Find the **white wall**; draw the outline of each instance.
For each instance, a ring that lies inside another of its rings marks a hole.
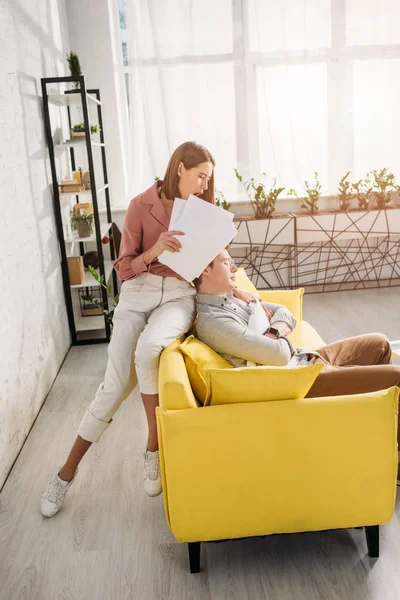
[[[0,0],[0,191],[1,205],[0,266],[0,315],[1,349],[0,374],[0,489],[55,378],[70,344],[50,186],[51,180],[48,164],[43,121],[40,78],[64,75],[65,54],[69,49],[69,44],[65,0]]]
[[[118,61],[122,62],[122,52],[119,38],[115,39],[115,32],[119,33],[118,9],[117,0],[68,0],[67,8],[70,36],[71,49],[78,54],[87,88],[95,88],[101,90],[103,125],[106,147],[107,166],[110,188],[110,201],[113,206],[126,206],[128,202],[127,193],[126,170],[126,155],[123,150],[126,133],[125,123],[127,118],[125,95],[120,103],[121,94],[125,94],[125,90],[118,74]]]

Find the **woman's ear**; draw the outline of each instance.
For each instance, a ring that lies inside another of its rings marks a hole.
[[[183,173],[184,167],[184,165],[181,161],[179,164],[177,173],[178,177],[181,177]]]

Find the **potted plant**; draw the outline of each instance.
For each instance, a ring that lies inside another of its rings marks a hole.
[[[273,179],[272,185],[268,190],[266,187],[265,180],[267,175],[264,171],[261,176],[260,182],[256,184],[254,178],[251,178],[249,182],[245,182],[237,169],[234,169],[237,178],[242,184],[251,202],[253,209],[255,218],[260,219],[271,218],[275,209],[277,198],[285,188],[283,187],[276,187],[276,178]]]
[[[352,190],[352,185],[348,178],[350,174],[350,170],[341,179],[338,186],[339,210],[343,212],[346,212],[350,209],[351,203],[352,198],[353,200],[354,194]]]
[[[70,134],[72,139],[79,140],[85,140],[86,138],[84,123],[83,122],[73,126],[70,130]],[[101,133],[101,129],[100,129],[99,125],[91,125],[90,130],[91,128],[91,134],[97,134]]]
[[[93,224],[94,214],[87,214],[83,212],[79,212],[79,213],[72,211],[70,216],[71,220],[71,226],[73,230],[77,230],[78,234],[78,237],[82,238],[91,237],[93,230]]]
[[[391,201],[391,192],[398,189],[395,183],[395,175],[388,170],[387,166],[379,171],[377,170],[373,170],[369,173],[373,179],[373,192],[375,196],[377,209],[383,210]]]
[[[67,60],[70,72],[70,75],[74,77],[83,75],[82,74],[82,72],[80,62],[78,56],[75,52],[71,51],[70,53],[66,55]],[[80,86],[79,82],[74,82],[74,85],[75,89],[79,89]]]
[[[320,196],[321,189],[321,185],[318,178],[318,173],[314,172],[314,178],[315,182],[314,185],[310,185],[306,179],[305,183],[306,193],[308,195],[300,197],[297,192],[293,188],[288,191],[288,196],[294,196],[301,201],[301,207],[307,210],[309,214],[316,214],[318,211],[318,203]]]
[[[85,296],[84,299],[94,305],[100,306],[103,310],[106,319],[110,324],[111,328],[113,324],[113,317],[115,309],[118,304],[119,300],[119,294],[114,295],[116,296],[112,296],[114,303],[114,305],[111,310],[104,309],[103,304],[96,299],[91,296]],[[112,294],[112,286],[105,283],[104,276],[100,276],[96,269],[89,265],[88,268],[90,272],[99,285],[106,289],[109,294]]]
[[[361,210],[368,210],[370,203],[371,198],[373,194],[373,184],[370,178],[368,173],[365,178],[361,179],[357,182],[352,184],[353,196],[357,199],[358,203],[358,208]]]
[[[222,208],[228,211],[231,205],[227,200],[225,195],[224,194],[221,190],[216,190],[215,195],[215,205]]]

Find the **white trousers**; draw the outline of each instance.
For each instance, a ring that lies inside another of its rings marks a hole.
[[[163,277],[148,273],[123,283],[119,301],[114,313],[112,338],[108,350],[108,362],[104,381],[100,386],[79,427],[78,435],[88,441],[97,442],[112,420],[113,416],[121,404],[131,392],[135,384],[133,365],[135,366],[140,392],[146,394],[158,394],[158,371],[160,354],[165,347],[189,330],[195,318],[195,289],[188,283],[173,277]]]

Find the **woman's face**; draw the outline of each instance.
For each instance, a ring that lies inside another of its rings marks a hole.
[[[211,162],[204,162],[190,169],[186,169],[182,163],[180,163],[178,168],[179,188],[182,200],[183,199],[187,200],[190,194],[199,196],[203,194],[204,191],[208,189],[208,184],[213,172],[213,166]]]

